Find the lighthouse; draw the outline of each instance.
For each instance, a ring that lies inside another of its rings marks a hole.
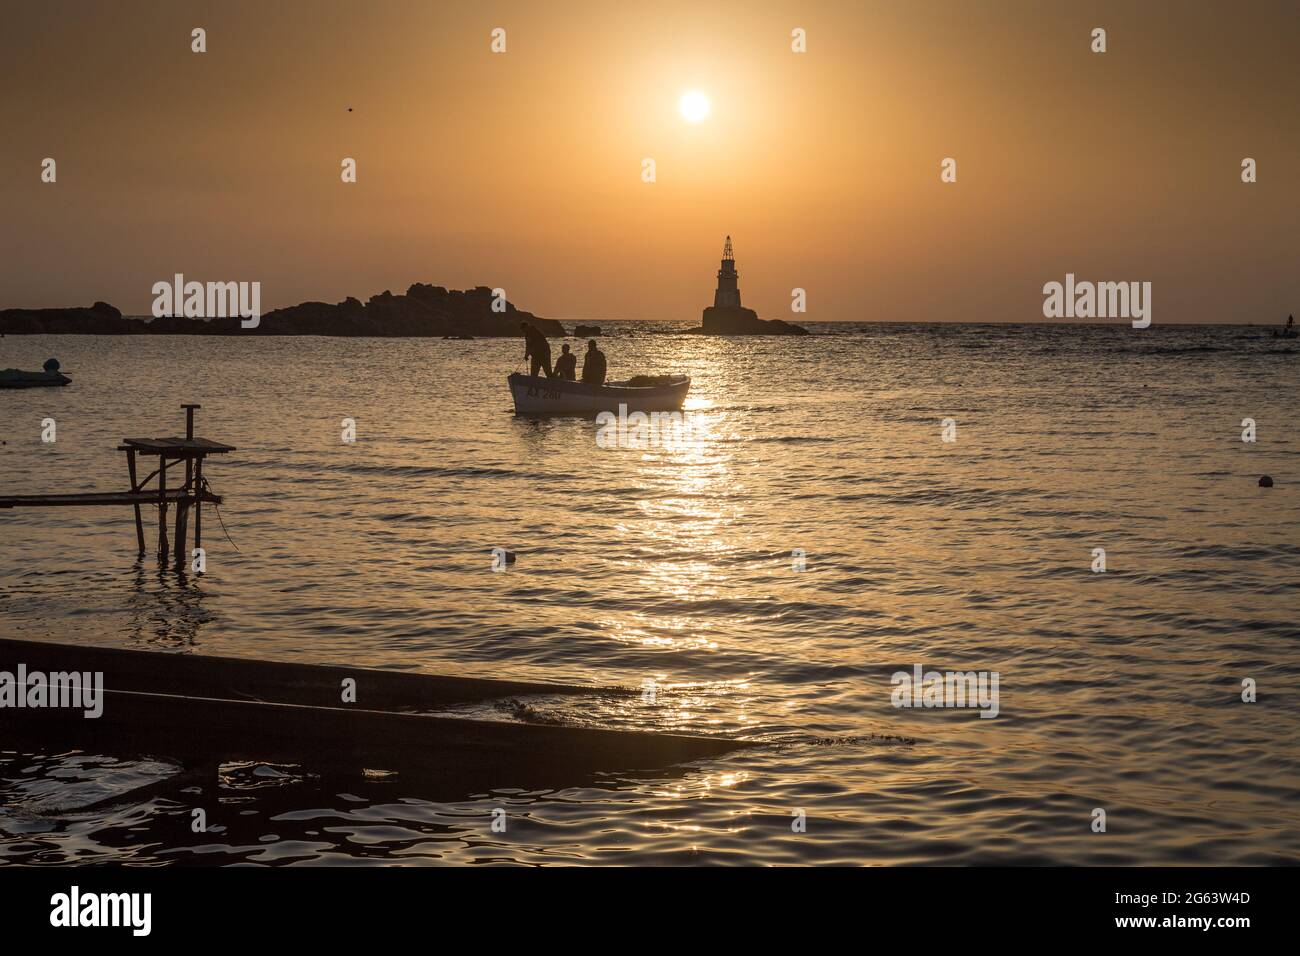
[[[740,293],[738,287],[738,274],[736,270],[731,238],[726,236],[720,268],[717,274],[717,287],[715,293],[714,308],[741,308],[741,302]]]
[[[698,328],[689,330],[692,334],[713,335],[808,335],[807,329],[779,320],[761,320],[754,310],[742,307],[731,237],[727,235],[725,241],[717,281],[713,305],[705,308],[702,315],[702,325]]]

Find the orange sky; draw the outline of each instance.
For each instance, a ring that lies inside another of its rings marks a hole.
[[[745,304],[769,319],[1041,321],[1044,283],[1074,272],[1080,279],[1153,282],[1153,320],[1279,322],[1300,306],[1300,20],[1294,3],[817,2],[657,3],[213,2],[50,2],[0,14],[4,110],[0,118],[0,307],[85,305],[103,298],[129,313],[148,313],[153,283],[182,271],[188,279],[261,281],[263,308],[401,290],[411,283],[501,286],[518,306],[555,319],[697,319],[711,295],[724,233],[734,238]],[[691,126],[676,112],[679,95],[695,87],[711,97],[711,118]],[[808,313],[790,315],[791,288],[807,289]],[[358,159],[359,183],[340,182],[342,157]],[[190,53],[190,29],[207,28],[208,53]],[[942,157],[957,158],[958,183],[939,182]],[[1108,53],[1089,51],[1092,27],[1108,29]],[[808,53],[790,52],[790,29],[807,29]],[[507,53],[490,53],[490,29],[507,29]],[[1258,160],[1259,183],[1240,182],[1240,161]],[[44,157],[58,160],[58,183],[39,182]],[[656,159],[657,183],[641,182],[642,158]]]

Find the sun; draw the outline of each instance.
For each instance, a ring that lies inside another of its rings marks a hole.
[[[705,94],[697,90],[691,90],[684,93],[679,100],[679,110],[684,119],[692,123],[702,122],[710,113],[710,103]]]

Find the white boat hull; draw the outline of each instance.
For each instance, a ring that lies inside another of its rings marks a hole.
[[[664,411],[680,409],[690,385],[689,376],[675,376],[666,384],[641,387],[632,387],[616,383],[597,385],[554,378],[537,377],[514,373],[507,377],[517,415],[570,415],[593,416],[603,411],[618,413],[620,405],[626,405],[627,411]]]

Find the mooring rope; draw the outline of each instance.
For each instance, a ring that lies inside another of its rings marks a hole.
[[[211,502],[214,510],[216,512],[219,522],[228,541],[237,552],[241,551],[234,542],[227,530],[220,512],[219,506],[215,502]],[[202,478],[202,485],[201,492],[205,491],[211,493],[210,483],[207,478]]]

